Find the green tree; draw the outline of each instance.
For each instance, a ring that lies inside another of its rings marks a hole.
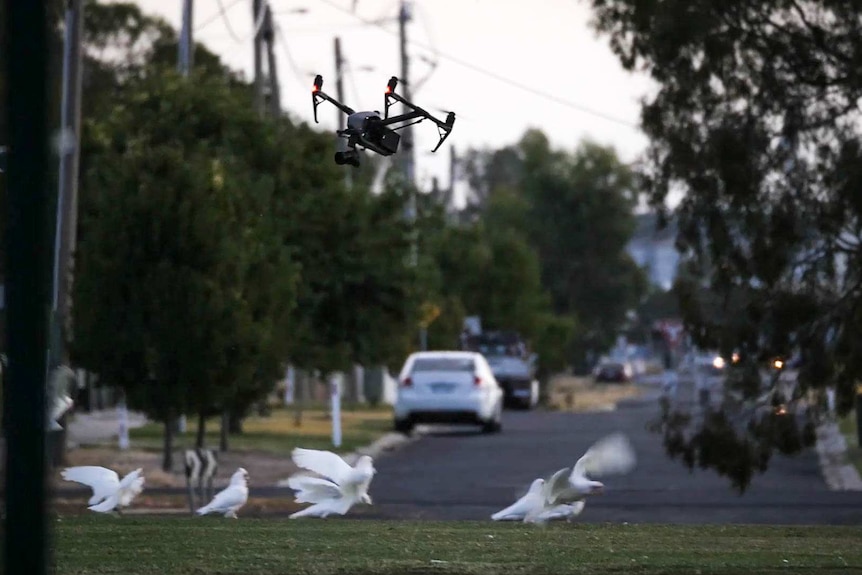
[[[798,377],[801,392],[836,386],[839,415],[850,411],[862,368],[859,351],[860,253],[859,233],[862,142],[858,125],[857,95],[861,81],[855,71],[862,49],[859,39],[861,7],[854,3],[773,0],[756,4],[698,1],[684,3],[638,2],[634,0],[593,0],[596,28],[606,35],[624,67],[646,71],[659,86],[642,108],[642,126],[651,140],[641,175],[654,205],[664,210],[668,190],[679,190],[685,194],[674,215],[679,219],[678,244],[687,263],[688,283],[683,313],[702,346],[737,346],[751,363],[799,350],[805,360]],[[766,442],[766,450],[778,445]]]
[[[549,288],[556,312],[576,316],[580,330],[576,340],[576,349],[599,353],[612,343],[629,310],[636,304],[646,286],[643,274],[624,249],[635,227],[633,211],[636,200],[631,172],[617,157],[612,149],[585,141],[570,155],[551,149],[544,134],[529,131],[521,141],[525,167],[525,192],[530,200],[530,231],[541,258],[545,285]]]
[[[82,191],[82,212],[74,313],[74,349],[79,363],[127,391],[130,405],[165,423],[165,470],[172,468],[172,423],[184,410],[206,415],[216,406],[226,407],[249,388],[254,366],[265,365],[270,376],[275,358],[283,359],[284,348],[274,336],[287,314],[273,315],[278,309],[292,310],[296,272],[272,227],[278,225],[271,217],[272,180],[251,174],[243,157],[251,140],[268,142],[267,127],[251,111],[247,99],[235,95],[223,80],[199,76],[190,82],[171,72],[154,72],[142,80],[130,82],[106,119],[88,122],[86,158]]]

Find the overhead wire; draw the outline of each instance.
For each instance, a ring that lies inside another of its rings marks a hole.
[[[439,50],[430,26],[428,16],[424,6],[419,3],[414,3],[414,7],[417,7],[421,13],[421,18],[422,26],[429,41],[431,46],[431,51],[433,54],[433,58],[423,56],[420,59],[430,67],[426,74],[417,81],[412,83],[412,94],[418,93],[421,88],[433,75],[436,71],[440,60]]]
[[[210,24],[220,18],[223,19],[226,28],[233,39],[237,43],[243,43],[247,42],[260,33],[264,23],[266,11],[264,3],[257,18],[254,23],[253,28],[248,34],[242,37],[235,33],[227,14],[230,9],[245,0],[234,0],[226,5],[223,4],[223,0],[217,0],[219,8],[219,12],[204,21],[194,29],[197,32]]]
[[[632,122],[588,107],[551,93],[540,90],[503,75],[470,62],[446,52],[438,51],[439,56],[451,62],[518,89],[561,105],[620,125],[639,130],[639,126]],[[379,24],[373,20],[367,19],[338,4],[332,0],[319,0],[325,4],[337,10],[347,14],[361,21],[370,26],[374,26],[390,34],[398,36],[398,32],[393,31]],[[424,43],[409,39],[409,44],[429,50],[433,50],[433,48]]]
[[[281,26],[277,22],[273,22],[273,26],[277,35],[287,60],[296,79],[300,81],[302,85],[308,80],[307,76],[310,76],[310,73],[303,71],[298,65],[293,57]]]
[[[223,0],[216,0],[222,20],[223,20],[225,27],[232,38],[238,43],[245,41],[239,37],[234,30],[226,13],[227,10],[224,4]]]
[[[221,18],[226,16],[226,12],[244,0],[233,0],[221,9],[221,2],[219,2],[220,6],[220,10],[216,13],[203,21],[193,28],[195,32],[199,31],[208,26],[212,23]]]

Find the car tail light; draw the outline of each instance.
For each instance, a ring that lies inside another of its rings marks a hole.
[[[476,386],[480,386],[482,383],[482,378],[477,375],[475,375],[474,378],[474,385]]]
[[[405,377],[401,382],[403,387],[410,387],[412,384],[412,379],[409,377]]]

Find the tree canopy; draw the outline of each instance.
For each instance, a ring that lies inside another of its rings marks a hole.
[[[738,352],[745,361],[757,366],[772,357],[802,354],[795,400],[812,390],[835,387],[839,415],[848,413],[862,369],[859,312],[862,299],[860,171],[862,155],[857,98],[860,80],[855,71],[862,56],[860,5],[842,1],[772,0],[761,2],[644,2],[633,0],[592,0],[596,29],[605,35],[625,68],[649,73],[659,90],[643,104],[642,125],[651,142],[639,174],[654,206],[665,211],[668,192],[679,191],[684,197],[673,212],[679,223],[678,244],[686,265],[680,287],[682,308],[687,326],[700,345]],[[748,369],[752,381],[739,383],[751,395],[762,391],[758,369]],[[753,441],[751,428],[734,434],[735,445],[742,450]],[[779,447],[775,439],[762,442],[767,454]],[[753,464],[746,463],[736,473],[746,475]]]
[[[610,346],[625,320],[626,312],[635,306],[646,288],[646,278],[625,249],[635,229],[634,209],[637,197],[630,169],[620,161],[613,149],[584,140],[572,151],[553,149],[546,135],[538,130],[528,130],[516,145],[497,150],[471,153],[467,171],[471,189],[470,210],[479,215],[488,229],[509,238],[520,237],[535,254],[543,293],[549,302],[548,311],[566,320],[572,331],[568,339],[567,362],[587,369],[590,356],[603,352]]]

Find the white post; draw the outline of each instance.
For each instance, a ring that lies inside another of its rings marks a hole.
[[[295,371],[293,365],[287,365],[285,384],[284,401],[285,405],[291,405],[294,403],[295,383]]]
[[[181,415],[178,421],[178,431],[181,435],[182,434],[186,433],[187,429],[187,418],[185,414],[184,414],[182,415]]]
[[[337,448],[341,446],[341,416],[340,412],[341,390],[340,391],[342,374],[337,373],[330,376],[331,400],[332,434],[333,446]]]
[[[364,393],[364,366],[357,364],[354,367],[354,377],[356,388],[356,395],[357,403],[363,404],[367,402]]]
[[[127,450],[130,446],[128,422],[128,412],[124,398],[118,404],[117,409],[119,429],[118,437],[119,443],[119,448],[122,450]]]

